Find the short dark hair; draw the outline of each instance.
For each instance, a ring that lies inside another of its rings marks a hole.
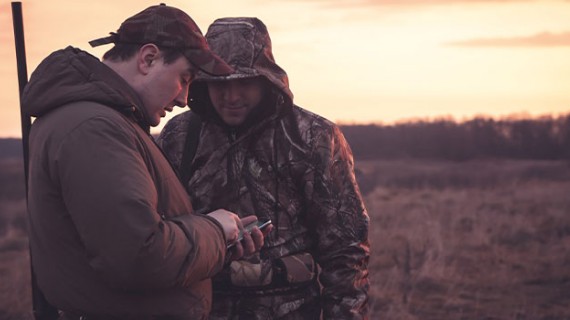
[[[120,61],[124,61],[129,59],[135,55],[135,54],[143,45],[139,44],[135,44],[117,43],[114,47],[107,51],[103,56],[103,60]],[[168,48],[162,47],[157,45],[161,52],[164,59],[164,64],[169,64],[177,60],[179,57],[184,56],[181,50],[176,48]]]

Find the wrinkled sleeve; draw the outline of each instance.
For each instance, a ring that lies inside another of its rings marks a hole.
[[[188,121],[190,112],[185,112],[174,117],[168,121],[157,138],[156,141],[158,145],[176,170],[180,170],[184,146],[187,135]]]
[[[315,223],[313,227],[316,231],[317,252],[316,259],[322,269],[319,279],[323,287],[323,312],[325,319],[368,319],[368,294],[369,284],[368,275],[369,247],[368,234],[369,218],[355,179],[353,159],[350,148],[338,127],[333,126],[329,128],[321,128],[314,133],[314,144],[310,155],[312,183],[309,199],[309,213],[314,216]]]
[[[111,285],[130,290],[143,288],[155,289],[185,286],[211,277],[222,268],[225,255],[224,235],[219,225],[206,217],[190,214],[182,215],[172,219],[165,219],[166,212],[158,212],[158,196],[156,187],[145,160],[144,144],[131,134],[120,129],[120,124],[105,118],[93,118],[80,125],[60,143],[52,163],[62,189],[61,194],[80,238],[91,267]],[[159,178],[175,180],[171,184],[177,183],[174,173]]]

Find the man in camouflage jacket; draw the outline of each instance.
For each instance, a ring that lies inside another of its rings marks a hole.
[[[214,278],[214,294],[211,319],[358,319],[368,319],[368,268],[369,252],[368,231],[369,219],[354,174],[352,153],[342,133],[335,124],[294,104],[286,73],[276,64],[272,54],[270,37],[264,24],[256,18],[223,18],[215,21],[209,28],[206,37],[211,49],[237,71],[230,76],[214,76],[201,72],[190,86],[189,103],[191,110],[177,116],[168,122],[158,139],[159,144],[180,174],[197,213],[206,213],[221,207],[241,215],[256,214],[261,221],[271,219],[274,226],[259,254],[229,264],[221,274]]]

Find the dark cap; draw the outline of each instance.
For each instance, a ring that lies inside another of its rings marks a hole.
[[[211,51],[201,31],[194,21],[182,10],[162,4],[158,5],[152,6],[133,16],[124,21],[116,33],[111,32],[110,36],[90,41],[89,44],[93,47],[111,43],[117,44],[121,43],[128,44],[144,44],[151,43],[161,47],[167,48],[180,49],[186,58],[195,66],[208,74],[217,75],[223,75],[232,73],[233,69]]]

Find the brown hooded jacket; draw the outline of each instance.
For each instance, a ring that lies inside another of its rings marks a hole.
[[[32,126],[30,140],[29,198],[30,227],[29,232],[34,269],[38,282],[48,301],[59,309],[76,314],[121,316],[142,319],[152,315],[167,315],[177,319],[202,319],[207,317],[211,303],[211,277],[222,269],[225,256],[225,239],[220,224],[204,215],[195,215],[187,195],[171,167],[148,133],[148,126],[140,111],[141,100],[123,79],[96,58],[78,49],[68,47],[47,57],[33,73],[23,95],[23,106],[26,113],[37,118]]]

